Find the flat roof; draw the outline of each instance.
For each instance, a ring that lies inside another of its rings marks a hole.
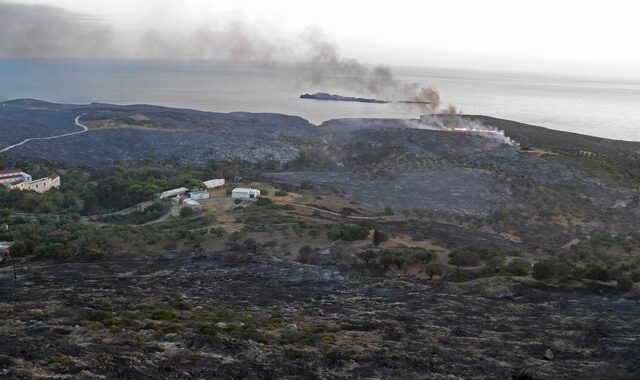
[[[0,175],[17,174],[24,173],[24,171],[20,169],[2,169],[4,170],[0,170]]]

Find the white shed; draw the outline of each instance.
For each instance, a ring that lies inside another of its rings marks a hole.
[[[165,191],[159,194],[158,199],[163,199],[186,193],[189,189],[182,187],[180,188]]]
[[[236,188],[232,190],[231,198],[236,199],[251,199],[258,198],[260,195],[260,190],[248,188]]]
[[[199,190],[197,191],[190,191],[188,195],[190,199],[195,200],[200,200],[207,199],[209,198],[209,194],[208,191],[204,190]]]
[[[212,179],[203,182],[207,189],[210,189],[219,187],[224,186],[225,182],[225,179]]]

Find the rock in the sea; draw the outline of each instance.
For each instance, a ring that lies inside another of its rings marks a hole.
[[[305,99],[323,100],[336,101],[359,102],[368,103],[388,103],[388,101],[370,98],[364,98],[347,96],[343,96],[339,95],[320,92],[321,93],[310,94],[306,94],[300,95],[300,98]]]

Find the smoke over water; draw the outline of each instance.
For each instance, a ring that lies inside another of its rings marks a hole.
[[[305,59],[297,65],[302,80],[314,85],[329,85],[384,100],[398,101],[408,105],[419,106],[423,112],[430,113],[437,112],[440,105],[440,97],[437,91],[429,87],[425,87],[415,83],[403,83],[396,80],[390,68],[382,65],[378,65],[371,68],[355,59],[342,57],[337,44],[333,43],[318,29],[311,29],[300,38],[306,49]],[[448,111],[456,114],[455,107],[449,106]]]
[[[236,14],[217,15],[201,25],[191,25],[178,32],[169,32],[157,27],[144,28],[137,31],[123,32],[117,30],[104,20],[98,17],[71,12],[59,7],[10,3],[0,1],[0,57],[59,58],[63,57],[84,58],[141,58],[164,59],[226,59],[265,62],[281,61],[294,63],[292,76],[302,85],[322,86],[327,90],[333,88],[395,102],[401,106],[414,107],[421,113],[434,113],[455,114],[459,112],[452,105],[440,110],[440,94],[432,88],[415,83],[405,83],[396,79],[388,66],[371,66],[364,64],[356,59],[343,57],[337,44],[333,42],[318,28],[311,28],[293,39],[275,37],[258,22],[248,22]]]
[[[85,15],[77,14],[58,7],[39,5],[28,5],[0,2],[0,57],[22,57],[37,58],[41,57],[58,58],[74,58],[78,57],[87,58],[108,56],[115,53],[112,33],[112,29],[98,19]]]

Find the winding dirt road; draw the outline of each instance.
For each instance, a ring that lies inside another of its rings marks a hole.
[[[72,132],[64,134],[54,136],[29,138],[22,141],[16,144],[0,149],[0,154],[22,145],[30,141],[39,140],[48,140],[61,138],[70,136],[84,133],[88,131],[88,127],[80,123],[79,120],[82,115],[80,115],[75,118],[75,125],[83,129],[80,131]]]

